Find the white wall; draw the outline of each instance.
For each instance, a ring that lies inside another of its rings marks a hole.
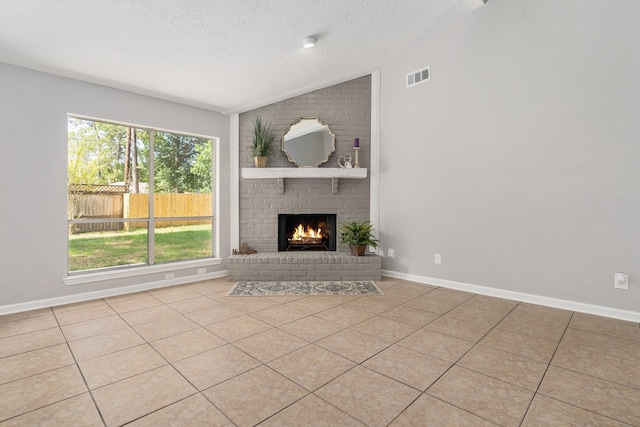
[[[381,70],[380,173],[380,235],[384,250],[395,248],[395,259],[383,259],[384,270],[608,307],[640,313],[640,47],[640,3],[636,0],[493,0],[471,12],[462,1],[451,9],[426,33]],[[431,81],[406,90],[405,73],[431,65]],[[631,282],[629,291],[613,290],[613,278],[616,271],[628,272]],[[434,253],[442,253],[442,265],[434,264]]]
[[[211,136],[220,138],[220,161],[221,210],[219,218],[222,234],[220,255],[226,258],[229,253],[229,164],[229,118],[221,114],[96,85],[68,79],[0,63],[0,221],[0,308],[32,301],[64,297],[160,280],[165,274],[151,274],[84,285],[66,286],[62,281],[67,271],[66,174],[67,156],[67,114],[71,113],[138,125]],[[188,269],[176,271],[176,279],[196,273]],[[226,270],[226,261],[217,266],[206,267],[210,272]]]

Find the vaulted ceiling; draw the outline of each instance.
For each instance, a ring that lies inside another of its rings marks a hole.
[[[0,5],[0,61],[33,69],[227,113],[243,111],[315,89],[371,73],[383,65],[424,31],[458,0],[1,0]],[[316,47],[309,49],[302,48],[302,40],[310,36],[317,38]]]

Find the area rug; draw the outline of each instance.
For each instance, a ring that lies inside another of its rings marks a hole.
[[[373,281],[279,281],[277,282],[240,282],[236,283],[227,295],[230,296],[256,296],[279,295],[384,295]]]

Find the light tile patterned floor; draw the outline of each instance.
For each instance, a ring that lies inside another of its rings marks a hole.
[[[33,425],[96,426],[154,426],[163,425],[208,426],[364,426],[640,426],[640,328],[638,324],[385,278],[379,285],[385,296],[325,296],[225,297],[233,283],[220,279],[0,317],[0,427]]]

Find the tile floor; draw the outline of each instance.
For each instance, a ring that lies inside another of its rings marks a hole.
[[[389,279],[379,282],[385,296],[226,297],[232,283],[221,279],[0,317],[0,426],[52,425],[57,426],[177,426],[364,426],[640,426],[640,329],[638,324]]]

